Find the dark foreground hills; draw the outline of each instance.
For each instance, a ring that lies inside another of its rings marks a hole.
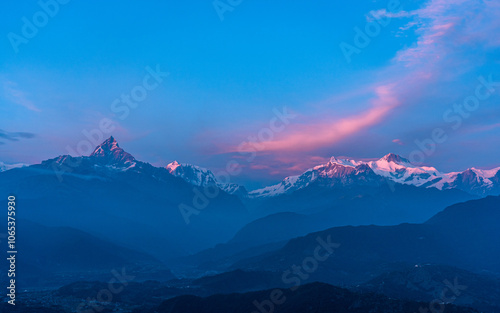
[[[421,266],[411,267],[407,269],[383,274],[353,289],[356,290],[371,291],[379,294],[383,294],[394,299],[408,299],[422,301],[446,300],[451,301],[456,305],[472,307],[481,312],[500,312],[500,276],[485,273],[479,274],[452,267],[441,265],[423,265]]]
[[[396,299],[372,292],[362,291],[353,291],[343,288],[336,287],[323,283],[306,284],[297,289],[279,288],[243,293],[215,294],[210,296],[185,295],[175,296],[183,290],[172,288],[155,282],[133,283],[122,292],[116,295],[109,301],[100,302],[95,300],[95,296],[107,288],[106,284],[95,282],[73,284],[62,288],[50,294],[42,292],[36,294],[41,301],[50,302],[50,299],[59,298],[55,305],[34,305],[28,306],[22,304],[8,312],[42,312],[90,312],[97,310],[101,312],[166,313],[213,313],[220,312],[224,313],[283,312],[289,313],[320,312],[335,312],[412,313],[438,309],[447,312],[480,312],[472,308],[446,303],[432,301],[420,301]],[[5,311],[8,307],[4,304],[1,308]],[[172,297],[167,300],[160,300],[164,297]]]
[[[320,283],[316,283],[303,286],[295,291],[276,289],[240,294],[216,295],[205,298],[193,296],[182,296],[168,300],[149,312],[166,313],[196,312],[201,313],[232,313],[267,312],[305,313],[336,312],[346,313],[351,312],[363,313],[367,312],[376,313],[409,313],[429,309],[429,303],[390,299],[384,296],[370,293],[363,294],[350,292],[344,289]],[[445,311],[450,313],[469,312],[478,312],[472,309],[447,304],[442,306]]]

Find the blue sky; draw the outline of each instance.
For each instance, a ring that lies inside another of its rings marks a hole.
[[[400,1],[331,2],[245,1],[224,12],[222,21],[212,1],[181,2],[149,1],[141,3],[136,1],[72,1],[59,5],[56,13],[38,22],[37,33],[21,42],[12,40],[22,38],[25,21],[43,17],[43,8],[35,0],[8,4],[0,22],[3,35],[0,45],[0,161],[34,163],[79,149],[87,139],[83,132],[97,130],[102,119],[114,121],[113,135],[124,148],[139,159],[158,165],[165,165],[173,160],[196,164],[216,170],[224,168],[229,160],[242,160],[243,173],[234,180],[252,186],[276,181],[323,161],[332,155],[371,158],[394,152],[445,171],[463,170],[469,167],[491,167],[500,165],[498,141],[500,133],[499,91],[493,92],[470,111],[463,112],[459,127],[456,112],[444,117],[448,110],[472,96],[483,78],[500,82],[498,38],[500,7],[495,1]],[[111,109],[113,101],[140,89],[149,73],[147,67],[169,73],[124,117]],[[264,136],[277,112],[285,108],[295,116],[283,129],[272,131],[272,138]],[[376,28],[365,47],[355,47],[356,27],[365,32],[368,23]],[[417,144],[432,139],[435,128],[443,130],[445,138],[430,151]],[[341,48],[347,44],[357,50],[348,61]],[[250,136],[257,137],[257,146],[245,144]],[[256,151],[256,157],[248,162],[245,154]]]

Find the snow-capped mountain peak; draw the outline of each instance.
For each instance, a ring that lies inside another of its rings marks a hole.
[[[494,168],[495,169],[485,170],[479,169],[472,167],[470,170],[477,174],[477,175],[482,176],[488,178],[494,177],[500,171],[500,167]]]
[[[380,161],[384,161],[391,162],[399,164],[411,164],[411,162],[407,159],[395,154],[391,153],[389,153],[379,160]]]
[[[270,197],[282,194],[290,193],[309,186],[314,183],[317,183],[324,186],[330,186],[348,184],[370,184],[373,179],[375,174],[365,162],[349,159],[332,157],[328,163],[311,168],[300,175],[287,177],[280,183],[260,189],[249,192],[249,196],[255,198]]]
[[[117,164],[117,163],[126,165],[130,165],[136,161],[134,157],[119,147],[118,143],[112,135],[102,143],[98,145],[90,156],[92,158],[94,158],[109,164]]]
[[[167,170],[171,173],[175,171],[180,165],[177,161],[172,161],[174,162],[169,163],[166,167]]]
[[[334,164],[336,164],[346,166],[355,167],[361,164],[361,162],[352,159],[344,158],[331,157],[329,163]],[[319,167],[323,166],[324,165],[319,165]]]

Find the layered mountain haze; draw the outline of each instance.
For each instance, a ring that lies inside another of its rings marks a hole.
[[[392,226],[377,226],[373,225],[353,227],[349,226],[332,228],[289,240],[286,245],[273,252],[267,252],[235,262],[229,269],[280,271],[284,272],[295,264],[301,264],[305,259],[313,254],[313,250],[318,244],[318,239],[337,244],[334,253],[326,260],[318,265],[317,271],[308,276],[306,282],[321,281],[337,285],[357,285],[389,271],[395,271],[422,264],[446,264],[478,273],[499,277],[500,267],[498,260],[500,256],[500,232],[498,228],[500,221],[500,197],[491,196],[486,198],[453,205],[440,212],[424,223],[418,224],[403,224]],[[290,272],[289,278],[292,282],[295,275]]]
[[[25,220],[19,220],[17,243],[23,249],[18,251],[18,266],[23,275],[18,277],[17,282],[26,287],[43,287],[56,286],[72,282],[78,279],[109,279],[111,269],[121,270],[125,267],[127,273],[134,276],[139,281],[150,279],[172,279],[173,275],[164,264],[157,259],[140,250],[129,249],[100,237],[94,236],[80,230],[69,227],[48,227]],[[7,273],[1,272],[0,277],[1,282],[9,280]],[[0,262],[1,266],[8,266],[6,258],[2,258]]]
[[[162,259],[166,259],[194,253],[221,243],[232,242],[244,243],[239,250],[244,250],[253,246],[277,242],[333,226],[370,224],[389,225],[404,222],[423,222],[443,208],[457,202],[476,198],[478,194],[491,193],[498,188],[499,169],[487,171],[473,169],[460,173],[443,174],[431,167],[417,167],[400,156],[389,154],[379,160],[366,162],[334,157],[326,164],[317,166],[298,176],[288,177],[280,184],[247,193],[245,187],[232,183],[223,185],[212,171],[198,166],[173,162],[164,167],[157,167],[138,160],[121,148],[113,136],[94,149],[90,155],[77,157],[65,155],[44,161],[39,164],[8,170],[0,173],[0,190],[17,194],[27,203],[32,204],[25,217],[52,226],[70,226],[96,234],[102,234],[130,247],[143,249]],[[204,206],[200,211],[195,207],[200,204],[200,193],[207,185],[221,189],[215,198],[201,201]],[[183,204],[196,210],[187,223],[180,209]],[[129,227],[146,229],[137,237],[134,231],[124,232]],[[157,244],[165,245],[169,251],[154,249]],[[146,238],[150,248],[140,243]],[[71,207],[71,215],[64,213]],[[284,225],[275,228],[276,223]],[[272,215],[279,212],[288,214]]]

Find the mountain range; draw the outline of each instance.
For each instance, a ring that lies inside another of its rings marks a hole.
[[[390,153],[377,160],[369,161],[361,161],[353,159],[332,157],[328,163],[319,165],[309,169],[299,175],[286,177],[283,181],[277,184],[248,192],[245,187],[234,184],[220,184],[211,170],[189,164],[181,164],[175,161],[167,165],[167,169],[174,175],[182,178],[188,182],[198,186],[204,186],[215,184],[228,193],[254,198],[261,198],[272,197],[293,192],[304,188],[314,183],[320,183],[324,185],[347,185],[368,183],[371,176],[384,178],[390,183],[404,184],[424,188],[435,188],[439,190],[456,189],[461,190],[473,195],[482,196],[500,194],[500,167],[487,170],[479,169],[473,167],[462,172],[453,172],[447,173],[441,172],[434,167],[413,165],[409,160],[398,155]]]
[[[314,183],[319,183],[326,186],[342,185],[367,184],[372,180],[381,177],[390,182],[425,188],[435,188],[440,190],[457,189],[478,196],[495,195],[500,194],[500,167],[487,170],[479,169],[473,167],[461,172],[453,172],[447,173],[441,172],[434,167],[413,165],[409,160],[392,152],[377,160],[366,161],[344,158],[331,157],[328,163],[318,165],[299,175],[286,177],[280,183],[248,192],[245,187],[234,183],[225,184],[219,182],[213,172],[208,169],[193,164],[182,164],[176,161],[171,162],[165,167],[169,173],[184,180],[192,185],[204,187],[211,185],[215,185],[225,192],[243,197],[254,198],[272,197],[293,192],[305,188]],[[114,138],[110,137],[97,147],[91,155],[99,164],[126,170],[145,163],[136,160],[133,156],[121,149]],[[26,164],[7,164],[0,162],[0,172],[27,166]],[[61,156],[55,161],[60,168],[70,156]]]
[[[157,167],[139,160],[121,148],[112,136],[95,148],[91,155],[78,157],[64,155],[33,165],[9,169],[0,173],[0,193],[15,194],[25,209],[20,212],[20,217],[54,227],[67,226],[98,236],[132,249],[144,251],[163,261],[167,261],[201,252],[207,249],[225,250],[228,256],[237,252],[251,254],[254,247],[278,244],[299,236],[337,226],[354,225],[393,225],[405,222],[421,223],[448,206],[458,202],[475,199],[495,191],[498,185],[499,170],[484,171],[473,169],[460,173],[443,174],[431,167],[416,167],[400,156],[389,154],[377,161],[360,161],[333,158],[326,164],[317,166],[298,176],[286,178],[281,184],[250,192],[235,184],[221,184],[210,170],[198,166],[173,162],[164,167]],[[209,198],[201,194],[203,187],[215,185],[219,191],[215,197]],[[194,213],[187,222],[182,213],[181,207],[191,207]]]
[[[376,176],[384,178],[394,183],[410,185],[425,188],[435,188],[440,190],[451,189],[458,189],[474,195],[482,196],[487,195],[496,195],[500,193],[500,167],[489,170],[483,170],[472,168],[462,172],[443,173],[432,167],[413,165],[409,160],[394,154],[388,154],[377,161],[357,161],[352,159],[332,157],[328,163],[316,166],[306,171],[300,175],[287,177],[281,183],[249,192],[249,197],[271,197],[296,191],[304,188],[313,183],[319,183],[325,185],[332,185],[341,184],[345,185],[360,184],[368,184]]]

